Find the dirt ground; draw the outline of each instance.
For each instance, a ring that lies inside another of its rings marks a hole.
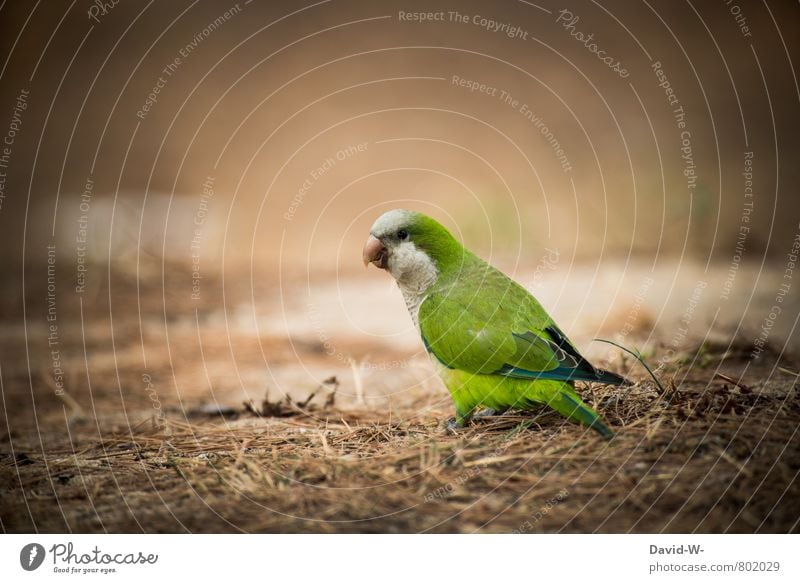
[[[674,311],[653,311],[648,305],[668,306],[654,287],[645,303],[602,290],[635,289],[642,276],[627,269],[630,286],[611,276],[593,288],[603,300],[576,312],[573,299],[552,273],[538,295],[592,360],[637,382],[633,387],[578,386],[580,394],[602,413],[617,434],[610,442],[549,412],[482,418],[460,434],[447,433],[442,424],[452,413],[451,402],[422,352],[397,293],[381,273],[341,277],[328,286],[302,280],[251,286],[247,278],[225,284],[225,297],[215,292],[224,282],[208,279],[203,302],[187,303],[185,273],[167,281],[139,281],[115,273],[111,285],[95,288],[78,302],[60,303],[58,347],[66,391],[59,395],[41,304],[27,300],[27,323],[11,310],[19,298],[5,291],[0,349],[3,355],[0,431],[0,515],[5,532],[800,532],[800,399],[797,392],[800,361],[788,346],[774,340],[753,360],[750,330],[707,326],[710,316],[696,317],[691,331],[675,335],[689,294],[679,295]],[[659,387],[636,361],[610,346],[589,342],[597,334],[641,349],[662,383]],[[762,317],[756,297],[750,308]],[[575,269],[564,278],[584,277]]]

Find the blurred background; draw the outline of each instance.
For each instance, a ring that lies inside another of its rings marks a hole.
[[[9,3],[2,8],[2,113],[9,129],[20,93],[30,93],[11,150],[1,217],[8,258],[20,257],[27,225],[27,259],[41,259],[43,245],[52,239],[71,246],[86,182],[93,181],[89,228],[91,261],[105,260],[110,242],[114,261],[138,246],[149,255],[188,262],[192,219],[201,203],[202,186],[210,177],[214,195],[201,236],[204,270],[250,260],[272,270],[282,257],[322,269],[349,268],[358,258],[338,251],[357,246],[377,213],[394,205],[418,206],[459,226],[470,245],[529,258],[545,245],[592,260],[609,255],[730,260],[737,241],[745,198],[745,154],[752,152],[752,210],[743,261],[781,260],[797,229],[798,89],[791,59],[797,55],[798,14],[794,2],[724,4],[575,2],[565,15],[557,4],[517,2],[444,4],[433,2],[241,2],[237,4],[198,1],[160,3],[122,2],[105,9],[101,3]],[[624,78],[579,39],[593,35],[588,43],[626,70]],[[492,23],[518,28],[513,39]],[[441,20],[413,21],[409,15],[422,13]],[[678,128],[677,107],[683,108],[685,128]]]
[[[112,292],[131,295],[140,311],[152,303],[157,317],[231,310],[257,332],[305,330],[318,339],[321,320],[334,336],[349,326],[351,337],[396,333],[411,345],[416,339],[383,274],[363,274],[359,249],[374,218],[392,207],[409,207],[430,213],[452,228],[465,243],[533,288],[570,324],[618,332],[633,307],[656,323],[672,310],[679,315],[699,301],[702,332],[721,322],[754,341],[766,318],[772,341],[792,339],[798,304],[789,264],[799,231],[798,156],[797,6],[791,2],[726,4],[577,2],[569,7],[521,2],[447,4],[426,2],[219,3],[218,2],[8,3],[2,7],[2,207],[5,316],[21,316],[23,295],[32,295],[30,327],[45,329],[47,266],[59,274],[52,290],[66,335],[64,322],[82,307],[107,320]],[[769,318],[783,284],[790,287],[781,315]],[[377,314],[364,307],[364,297],[387,300]],[[294,320],[286,314],[293,301],[302,307]],[[401,320],[382,321],[385,311],[398,312]],[[171,293],[143,293],[143,283]],[[269,300],[287,297],[267,310]]]
[[[112,271],[143,282],[175,278],[179,311],[219,304],[217,278],[228,269],[237,278],[230,294],[297,278],[329,284],[337,273],[360,273],[359,249],[374,218],[391,207],[410,207],[435,215],[484,256],[522,278],[564,277],[562,295],[575,265],[589,265],[592,282],[606,274],[616,283],[636,264],[643,270],[601,301],[631,300],[644,280],[658,274],[647,299],[657,320],[663,303],[675,295],[681,312],[700,281],[709,284],[701,299],[705,313],[732,308],[735,327],[746,305],[753,334],[773,304],[798,231],[798,80],[792,61],[797,59],[798,15],[796,3],[592,3],[466,2],[457,7],[435,2],[188,2],[6,3],[2,9],[0,109],[3,113],[4,149],[0,222],[7,285],[5,313],[19,314],[24,262],[29,287],[44,284],[49,244],[54,245],[59,310],[74,310],[81,295],[129,281],[108,276]],[[784,339],[791,334],[796,314],[784,314],[774,323]],[[751,310],[763,291],[765,313]],[[583,286],[579,304],[596,294]],[[598,268],[618,260],[623,269]]]
[[[78,0],[0,3],[0,251],[4,272],[0,293],[3,345],[0,361],[7,436],[50,415],[63,426],[63,407],[127,425],[135,412],[150,415],[151,403],[181,411],[210,402],[240,403],[269,391],[309,390],[338,373],[344,397],[408,400],[410,386],[434,392],[446,411],[447,395],[432,375],[399,293],[386,274],[361,266],[361,248],[373,221],[384,211],[402,206],[433,214],[470,247],[532,290],[586,354],[606,358],[610,347],[590,342],[599,335],[642,349],[658,367],[713,343],[748,360],[797,353],[800,223],[800,93],[796,68],[800,53],[800,11],[795,1],[653,2],[453,2],[324,0],[319,2]]]

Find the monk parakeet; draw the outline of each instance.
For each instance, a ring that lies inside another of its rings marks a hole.
[[[576,380],[616,385],[629,384],[625,379],[613,373],[595,368],[585,360],[540,304],[526,289],[466,249],[439,222],[421,213],[399,209],[386,212],[375,221],[363,251],[363,260],[389,272],[397,281],[412,319],[420,333],[425,347],[454,401],[456,416],[450,426],[463,427],[479,407],[497,411],[532,409],[537,404],[545,404],[565,416],[598,431],[606,439],[614,435],[596,412],[582,401],[573,386]]]

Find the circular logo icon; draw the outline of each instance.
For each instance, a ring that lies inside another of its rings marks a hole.
[[[23,547],[20,553],[20,563],[23,569],[27,571],[33,571],[40,567],[45,558],[45,550],[43,546],[37,543],[30,543]]]

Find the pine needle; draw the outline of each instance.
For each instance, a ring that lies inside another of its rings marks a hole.
[[[620,349],[634,357],[634,358],[640,362],[650,375],[660,390],[661,395],[666,393],[665,389],[659,380],[638,351],[635,352],[613,341],[599,338],[595,338],[592,340],[610,344]]]

